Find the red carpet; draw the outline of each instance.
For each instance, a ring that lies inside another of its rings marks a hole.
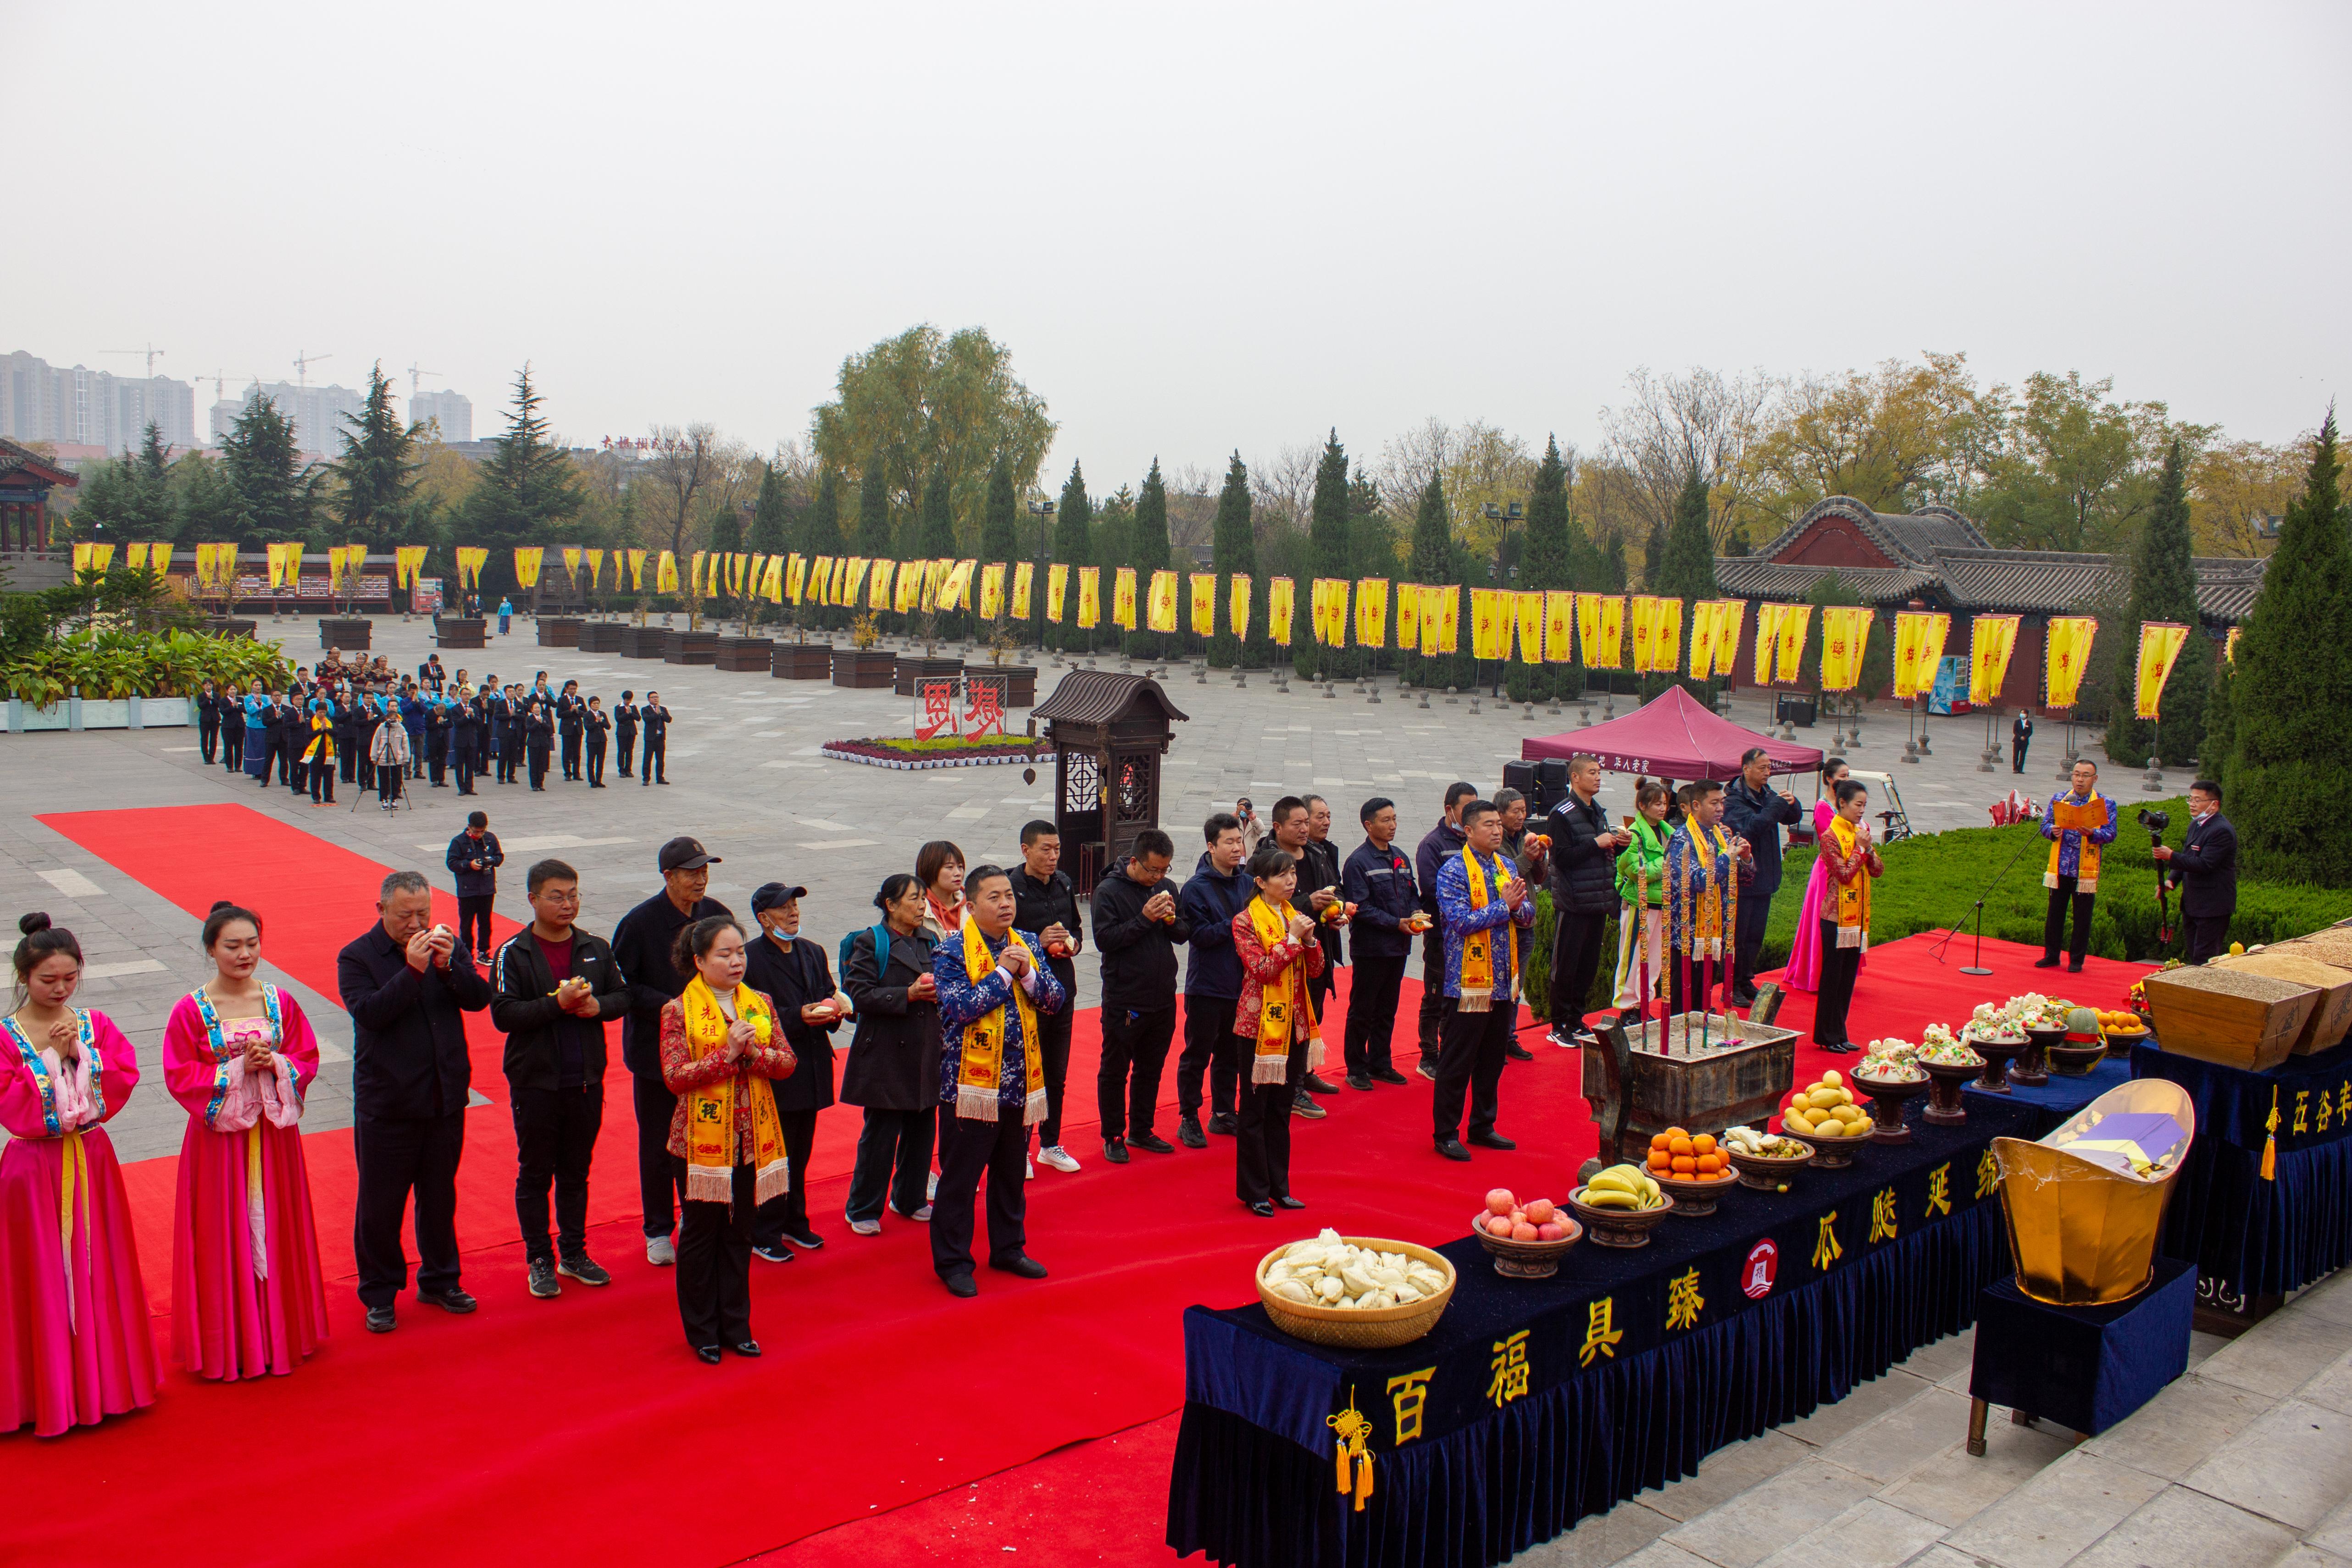
[[[617,1067],[595,1176],[592,1247],[616,1274],[614,1286],[540,1303],[526,1296],[511,1215],[512,1141],[493,1031],[474,1034],[477,1086],[495,1103],[470,1116],[458,1220],[481,1312],[459,1321],[404,1301],[399,1333],[368,1337],[346,1290],[334,1289],[334,1338],[292,1377],[218,1386],[173,1373],[155,1408],[53,1443],[15,1439],[10,1469],[30,1495],[76,1496],[79,1507],[12,1518],[13,1546],[69,1550],[81,1561],[150,1561],[160,1540],[184,1563],[372,1561],[456,1547],[461,1559],[548,1560],[587,1528],[606,1558],[707,1568],[802,1541],[782,1562],[1003,1562],[1006,1543],[1052,1547],[1055,1560],[1157,1561],[1172,1412],[1181,1401],[1181,1309],[1247,1299],[1250,1265],[1269,1247],[1320,1226],[1426,1239],[1456,1234],[1474,1196],[1495,1185],[1557,1194],[1593,1144],[1573,1057],[1545,1045],[1506,1075],[1503,1127],[1522,1147],[1457,1168],[1429,1149],[1425,1085],[1339,1095],[1328,1120],[1297,1125],[1294,1186],[1310,1207],[1270,1225],[1238,1208],[1229,1145],[1108,1166],[1089,1113],[1097,1035],[1087,1013],[1075,1031],[1067,1143],[1087,1165],[1076,1177],[1042,1172],[1031,1189],[1032,1248],[1055,1276],[1034,1285],[984,1273],[980,1300],[957,1303],[937,1286],[921,1227],[896,1220],[876,1239],[851,1238],[838,1218],[858,1117],[844,1109],[823,1117],[810,1205],[831,1245],[788,1266],[755,1266],[754,1320],[769,1355],[706,1370],[686,1354],[668,1275],[646,1265],[636,1243],[630,1114]],[[261,911],[270,962],[332,997],[334,952],[365,927],[384,868],[242,807],[58,814],[42,820],[192,913],[231,896]],[[355,1485],[273,1513],[269,1531],[215,1531],[220,1454],[299,1448],[396,1463],[397,1487]],[[1874,953],[1856,998],[1856,1034],[1906,1031],[2049,977],[2007,948],[1981,988],[1926,958],[1924,937]],[[349,1281],[350,1135],[326,1133],[308,1145],[329,1275]],[[129,1171],[162,1334],[173,1161],[159,1158]],[[713,1450],[747,1455],[751,1484],[713,1497],[690,1541],[674,1500]],[[588,923],[607,929],[624,906],[590,887]],[[1804,1051],[1801,1074],[1837,1060]],[[856,1523],[928,1500],[898,1519]]]

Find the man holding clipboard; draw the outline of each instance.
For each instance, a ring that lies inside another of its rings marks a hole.
[[[2114,800],[2096,790],[2097,766],[2086,758],[2074,763],[2070,790],[2053,796],[2043,814],[2042,833],[2053,842],[2043,881],[2050,891],[2044,929],[2044,956],[2035,963],[2037,967],[2057,967],[2068,904],[2072,904],[2074,919],[2068,971],[2080,972],[2084,967],[2103,846],[2115,840],[2120,818]]]

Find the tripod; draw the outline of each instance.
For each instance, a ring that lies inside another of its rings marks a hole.
[[[1981,963],[1982,915],[1987,896],[1997,887],[2029,847],[2042,840],[2038,830],[2023,842],[1974,900],[1974,962],[1961,969],[1961,974],[1977,977],[1990,976],[1994,971]],[[1957,925],[1948,928],[1945,937],[1934,946],[1933,952],[1938,963],[1945,962],[1945,950],[1958,932]]]

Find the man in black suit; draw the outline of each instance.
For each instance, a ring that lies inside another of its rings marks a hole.
[[[223,699],[215,691],[213,681],[205,680],[194,702],[199,726],[201,752],[204,762],[208,766],[214,763],[223,725]],[[240,715],[236,721],[241,727],[242,719]]]
[[[462,1013],[488,1008],[492,988],[447,927],[431,923],[432,889],[421,873],[402,870],[385,877],[380,891],[379,921],[338,955],[338,991],[354,1023],[353,1145],[359,1177],[353,1246],[368,1331],[387,1333],[395,1326],[394,1300],[408,1281],[401,1231],[411,1192],[415,1192],[418,1298],[457,1314],[471,1313],[478,1303],[459,1284],[459,1254],[454,1226],[457,1174],[463,1148],[471,1073]]]
[[[1629,841],[1630,832],[1612,828],[1597,799],[1602,773],[1596,757],[1580,753],[1570,759],[1570,793],[1549,815],[1556,934],[1549,998],[1551,1037],[1557,1045],[1571,1045],[1583,1031],[1583,1006],[1598,970],[1605,921],[1619,906],[1614,883],[1616,856]]]
[[[2189,798],[2191,818],[2184,844],[2177,850],[2160,844],[2152,850],[2152,857],[2170,868],[2169,884],[2179,891],[2188,945],[2189,962],[2200,965],[2227,950],[2227,927],[2235,907],[2238,841],[2232,825],[2221,814],[2221,789],[2218,783],[2201,779],[2189,786]]]
[[[631,775],[633,755],[638,730],[638,713],[635,703],[633,691],[625,690],[613,711],[613,719],[617,745],[617,762],[619,774],[625,779]]]
[[[638,711],[644,735],[643,753],[639,767],[639,780],[642,786],[658,782],[666,785],[666,731],[671,720],[669,710],[659,703],[657,692],[649,690]]]
[[[2012,752],[2012,772],[2021,774],[2030,743],[2034,731],[2033,722],[2026,710],[2021,708],[2013,721],[2011,730]]]
[[[579,693],[577,680],[567,680],[556,701],[556,727],[561,747],[562,777],[566,780],[578,781],[582,779],[582,746],[584,704]]]

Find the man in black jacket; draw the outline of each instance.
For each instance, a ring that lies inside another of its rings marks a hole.
[[[1015,928],[1037,933],[1044,943],[1046,966],[1062,984],[1066,997],[1076,997],[1075,957],[1082,945],[1083,922],[1070,879],[1057,869],[1062,848],[1055,823],[1034,819],[1022,829],[1023,867],[1011,875],[1016,904]],[[1040,1126],[1035,1161],[1067,1175],[1081,1168],[1062,1145],[1061,1129],[1074,1007],[1066,1006],[1039,1018],[1043,1077],[1048,1102],[1047,1114]]]
[[[487,813],[478,810],[468,814],[467,828],[449,841],[445,861],[455,879],[458,905],[457,938],[460,946],[476,954],[485,967],[490,963],[491,918],[496,891],[496,868],[503,862],[503,852],[494,833],[489,832]]]
[[[449,761],[455,775],[456,792],[460,796],[472,796],[476,792],[473,786],[478,752],[479,718],[478,697],[459,697],[450,710]]]
[[[1343,1038],[1343,1057],[1349,1086],[1369,1092],[1376,1082],[1402,1085],[1408,1081],[1392,1067],[1391,1049],[1401,982],[1413,942],[1407,925],[1422,909],[1412,862],[1393,844],[1398,821],[1393,801],[1374,796],[1359,809],[1367,841],[1351,853],[1342,872],[1343,893],[1358,907],[1350,925],[1353,976]]]
[[[1572,1046],[1582,1030],[1583,1006],[1598,969],[1606,919],[1620,907],[1614,883],[1616,857],[1629,840],[1628,832],[1612,830],[1597,799],[1601,771],[1597,758],[1586,753],[1571,757],[1569,770],[1570,793],[1549,815],[1556,933],[1549,990],[1550,1034],[1556,1045]]]
[[[1336,990],[1336,973],[1344,961],[1343,932],[1348,925],[1342,862],[1337,848],[1329,839],[1333,810],[1326,799],[1317,794],[1305,795],[1307,839],[1301,855],[1298,885],[1302,893],[1330,891],[1325,910],[1318,913],[1317,936],[1326,956],[1325,974],[1308,982],[1316,1016],[1319,1023],[1329,1024],[1327,1003]],[[1318,1093],[1336,1093],[1336,1087],[1315,1073],[1306,1075],[1307,1086]]]
[[[2201,779],[2191,785],[2188,796],[2191,815],[2185,843],[2177,850],[2159,844],[2150,852],[2171,872],[2169,882],[2180,895],[2180,910],[2186,930],[2189,963],[2200,965],[2226,950],[2228,925],[2235,907],[2238,842],[2233,825],[2221,814],[2222,796],[2221,784]]]
[[[1175,852],[1171,838],[1158,829],[1139,831],[1127,862],[1104,878],[1092,895],[1096,944],[1101,955],[1101,1053],[1097,1087],[1105,1155],[1111,1163],[1128,1164],[1129,1146],[1155,1153],[1173,1153],[1173,1145],[1154,1132],[1153,1119],[1161,1072],[1175,1028],[1175,995],[1178,967],[1174,946],[1190,940],[1192,929],[1171,888],[1163,885]]]
[[[215,691],[214,683],[208,680],[203,683],[200,692],[194,701],[200,733],[200,747],[203,761],[208,766],[214,764],[223,726],[224,700]],[[241,727],[241,715],[234,721]]]
[[[584,706],[576,680],[566,680],[556,702],[556,727],[561,750],[562,779],[579,782],[582,778],[582,744]]]
[[[639,720],[633,691],[625,690],[612,713],[617,748],[617,765],[620,775],[625,778],[631,777],[633,752],[635,745]]]
[[[526,706],[524,739],[528,762],[530,787],[533,791],[542,791],[554,742],[554,719],[548,702],[534,697]]]
[[[663,844],[656,860],[665,883],[663,891],[627,912],[614,931],[611,951],[631,989],[631,1002],[623,1034],[624,1063],[631,1071],[643,1224],[648,1262],[662,1267],[676,1263],[672,1233],[682,1196],[667,1145],[677,1101],[663,1079],[660,1059],[660,1016],[663,1007],[684,991],[688,978],[675,965],[671,953],[678,930],[698,919],[732,914],[725,905],[706,896],[709,866],[721,862],[692,838],[679,836]]]
[[[1798,822],[1802,813],[1793,794],[1769,789],[1771,758],[1762,747],[1749,747],[1742,758],[1741,775],[1727,786],[1722,822],[1728,831],[1748,841],[1753,878],[1739,891],[1731,998],[1739,1006],[1752,1005],[1756,996],[1755,972],[1773,900],[1782,878],[1781,827]]]
[[[1306,799],[1285,795],[1270,808],[1271,842],[1297,860],[1296,905],[1314,921],[1320,946],[1326,912],[1339,901],[1339,894],[1323,891],[1338,883],[1335,858],[1330,881],[1319,880],[1309,856],[1311,810]],[[1319,1120],[1328,1113],[1312,1095],[1335,1093],[1337,1086],[1312,1071],[1306,1071],[1295,1088],[1292,1114],[1306,1120]],[[1324,1019],[1324,1003],[1330,988],[1328,962],[1326,977],[1308,982],[1318,1024]]]
[[[2021,774],[2034,728],[2032,720],[2025,709],[2020,708],[2012,723],[2011,732],[2013,773]]]
[[[1235,1111],[1241,1051],[1233,1033],[1244,975],[1230,925],[1255,895],[1255,883],[1241,871],[1244,833],[1237,817],[1221,811],[1204,821],[1206,849],[1180,893],[1179,906],[1192,931],[1184,988],[1184,1046],[1178,1065],[1179,1142],[1197,1149],[1207,1145],[1199,1114],[1202,1103],[1202,1080],[1206,1074],[1211,1114],[1205,1131],[1234,1135],[1240,1131]]]
[[[356,689],[347,685],[334,695],[331,731],[343,784],[355,786],[357,782],[357,762],[361,746],[360,705]]]
[[[1418,894],[1426,921],[1422,947],[1423,982],[1418,1014],[1417,1040],[1421,1056],[1416,1069],[1423,1078],[1435,1082],[1444,998],[1444,956],[1436,902],[1436,876],[1444,860],[1460,854],[1466,841],[1458,822],[1464,804],[1478,796],[1475,786],[1457,780],[1445,789],[1442,820],[1417,845],[1414,861]]]
[[[411,1192],[415,1192],[418,1299],[463,1315],[478,1304],[459,1285],[459,1256],[454,1224],[457,1173],[462,1154],[471,1073],[462,1014],[488,1007],[492,989],[447,927],[431,924],[432,890],[422,873],[404,870],[385,877],[380,891],[379,921],[339,953],[338,992],[354,1024],[353,1150],[359,1176],[353,1248],[368,1331],[385,1333],[395,1326],[394,1300],[408,1281],[401,1231]]]
[[[760,933],[747,940],[744,982],[772,1000],[784,1040],[795,1054],[797,1066],[788,1078],[771,1082],[787,1157],[789,1190],[759,1205],[752,1225],[752,1256],[771,1262],[789,1262],[794,1256],[786,1243],[814,1251],[824,1244],[808,1222],[807,1174],[819,1112],[835,1103],[833,1036],[842,1025],[837,986],[822,946],[798,935],[803,886],[771,882],[754,890],[750,905]]]
[[[643,730],[643,750],[639,767],[639,779],[642,786],[658,781],[666,786],[666,732],[672,719],[669,710],[659,703],[657,692],[649,690],[645,702],[638,708],[638,718]]]
[[[584,1249],[590,1166],[601,1124],[607,1052],[604,1020],[627,1013],[632,994],[605,942],[575,925],[580,907],[577,873],[568,863],[549,858],[531,865],[526,878],[534,921],[500,947],[492,969],[494,1024],[508,1036],[503,1061],[516,1131],[519,1168],[515,1202],[526,1253],[529,1293],[540,1299],[559,1295],[558,1273],[593,1287],[610,1283],[610,1273],[589,1259]],[[559,1249],[549,1239],[549,1189],[552,1183]]]

